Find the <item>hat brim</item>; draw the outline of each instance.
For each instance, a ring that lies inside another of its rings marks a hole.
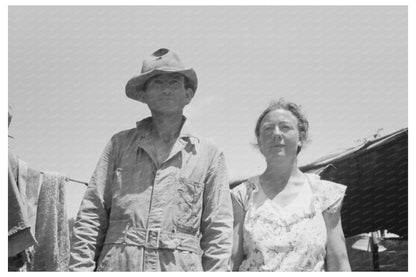
[[[191,67],[190,69],[175,71],[158,70],[154,70],[134,77],[129,80],[126,85],[125,90],[127,97],[138,101],[143,102],[139,97],[139,95],[144,89],[144,85],[148,79],[152,77],[160,74],[169,73],[178,73],[183,75],[189,79],[193,83],[194,87],[194,95],[197,88],[198,82],[197,78],[196,73]]]

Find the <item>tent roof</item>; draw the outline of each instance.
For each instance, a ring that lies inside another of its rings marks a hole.
[[[408,129],[405,128],[386,136],[370,141],[349,149],[323,157],[310,164],[300,167],[303,172],[317,173],[324,179],[347,185],[347,190],[344,198],[342,212],[342,224],[346,237],[362,233],[386,229],[407,238],[408,228]]]
[[[395,140],[400,137],[408,135],[408,128],[404,128],[388,135],[372,140],[368,140],[356,146],[348,148],[338,152],[332,153],[328,155],[322,157],[306,165],[300,166],[300,169],[305,172],[309,172],[315,169],[319,170],[321,168],[333,163],[342,161],[364,153],[370,150],[379,148],[388,143]]]

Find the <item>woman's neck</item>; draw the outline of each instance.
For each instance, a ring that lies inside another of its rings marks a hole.
[[[296,156],[293,160],[281,161],[283,160],[277,161],[268,161],[266,170],[264,172],[260,177],[263,186],[270,187],[271,185],[274,189],[281,190],[286,187],[289,181],[297,182],[299,180],[303,179],[303,173],[299,169],[297,165],[297,161]]]

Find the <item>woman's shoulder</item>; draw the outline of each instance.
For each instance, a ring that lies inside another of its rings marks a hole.
[[[318,174],[305,173],[306,177],[310,181],[311,185],[313,191],[319,193],[325,193],[329,191],[335,191],[344,192],[344,194],[347,187],[346,185],[327,180],[321,179],[321,178]]]
[[[242,206],[245,211],[253,190],[257,190],[258,188],[258,176],[254,176],[247,179],[235,187],[231,190],[231,194],[233,201],[237,202],[240,206]]]
[[[347,190],[347,186],[342,184],[327,180],[321,179],[319,175],[313,174],[305,174],[310,182],[313,193],[316,195],[321,203],[322,211],[330,209],[332,210],[336,209],[340,206],[343,199]]]
[[[232,193],[245,194],[250,191],[254,190],[258,188],[258,182],[259,176],[257,175],[252,177],[251,177],[244,180],[239,184],[232,189],[231,191]]]

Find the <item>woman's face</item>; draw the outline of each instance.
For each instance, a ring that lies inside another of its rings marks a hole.
[[[258,141],[261,153],[267,158],[288,157],[293,157],[297,155],[297,149],[301,142],[300,142],[298,126],[298,120],[290,111],[282,109],[278,109],[269,112],[263,119],[260,126]]]

